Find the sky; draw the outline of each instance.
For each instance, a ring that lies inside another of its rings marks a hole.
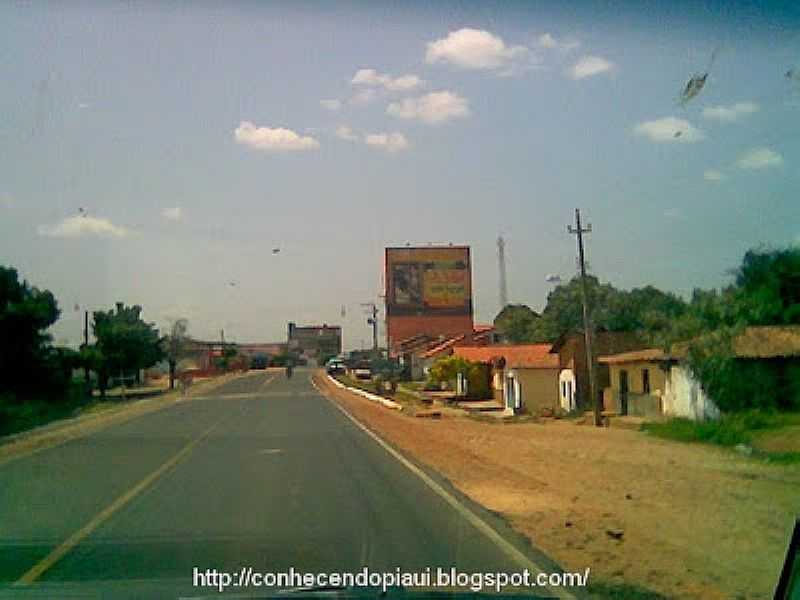
[[[472,246],[475,321],[489,323],[499,309],[496,238],[505,236],[510,301],[541,309],[552,286],[548,274],[570,279],[575,273],[575,239],[566,231],[577,207],[592,228],[585,241],[591,273],[623,289],[651,284],[680,294],[725,284],[747,248],[800,242],[800,4],[789,2],[342,2],[4,3],[0,4],[0,264],[13,266],[33,285],[54,291],[63,313],[52,334],[57,343],[79,343],[83,310],[110,309],[117,300],[142,305],[145,319],[166,327],[172,318],[187,318],[194,337],[248,341],[283,340],[287,323],[342,323],[346,348],[371,342],[363,302],[380,302],[384,246],[451,242]],[[690,76],[709,72],[697,97],[678,102]]]

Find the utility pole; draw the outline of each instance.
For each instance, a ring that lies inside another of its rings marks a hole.
[[[88,350],[89,341],[88,326],[88,310],[84,310],[84,325],[83,336],[84,340],[83,347]],[[84,369],[84,375],[85,383],[88,385],[90,381],[90,373],[88,364],[85,364]],[[87,356],[84,352],[84,357]]]
[[[370,315],[367,320],[367,323],[372,327],[373,347],[373,351],[377,352],[378,348],[378,308],[374,302],[360,304],[369,310],[368,314]]]
[[[576,207],[575,212],[575,227],[567,226],[568,233],[577,236],[578,254],[580,267],[583,323],[586,359],[589,376],[589,387],[594,413],[595,426],[602,426],[600,399],[596,387],[596,377],[593,347],[593,338],[591,322],[591,315],[586,277],[585,258],[583,240],[583,234],[593,232],[590,223],[584,229],[581,224],[580,211]]]

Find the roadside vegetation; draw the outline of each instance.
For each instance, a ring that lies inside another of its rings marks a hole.
[[[15,268],[0,266],[0,338],[6,342],[0,353],[0,435],[7,435],[70,416],[93,402],[92,387],[97,386],[103,396],[113,378],[128,382],[139,381],[141,370],[150,367],[165,357],[165,338],[160,338],[156,326],[141,319],[141,307],[118,303],[115,309],[107,311],[95,311],[92,316],[92,326],[95,342],[76,349],[55,346],[48,331],[60,316],[61,310],[52,292],[34,287],[20,277]]]
[[[778,463],[800,463],[800,412],[770,412],[751,410],[746,412],[725,414],[717,421],[698,422],[680,418],[674,418],[662,423],[644,423],[641,430],[656,437],[683,442],[714,444],[729,447],[739,446],[744,453]],[[786,442],[780,444],[780,449],[776,449],[775,441],[786,438]]]

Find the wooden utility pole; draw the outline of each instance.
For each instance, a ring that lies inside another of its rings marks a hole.
[[[88,352],[89,340],[88,326],[89,318],[88,319],[89,311],[84,309],[84,324],[83,337],[84,339],[83,346],[86,350],[83,357],[87,356],[86,352]],[[88,364],[84,364],[84,377],[87,387],[90,382],[90,372]]]
[[[589,377],[589,390],[593,408],[595,425],[602,426],[602,420],[600,400],[596,386],[595,359],[593,349],[593,338],[591,320],[591,314],[586,276],[585,259],[583,240],[583,233],[591,233],[592,228],[590,223],[584,229],[581,224],[580,211],[576,207],[575,212],[575,227],[568,225],[567,229],[569,233],[577,236],[578,254],[580,267],[583,323],[586,360]]]

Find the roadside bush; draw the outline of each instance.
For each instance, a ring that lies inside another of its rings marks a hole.
[[[750,444],[754,433],[758,431],[780,427],[783,423],[782,413],[753,410],[740,413],[726,415],[717,421],[694,421],[683,418],[675,418],[663,423],[647,423],[642,426],[642,430],[662,438],[685,442],[698,442],[715,444],[725,446],[734,446],[738,444]]]

